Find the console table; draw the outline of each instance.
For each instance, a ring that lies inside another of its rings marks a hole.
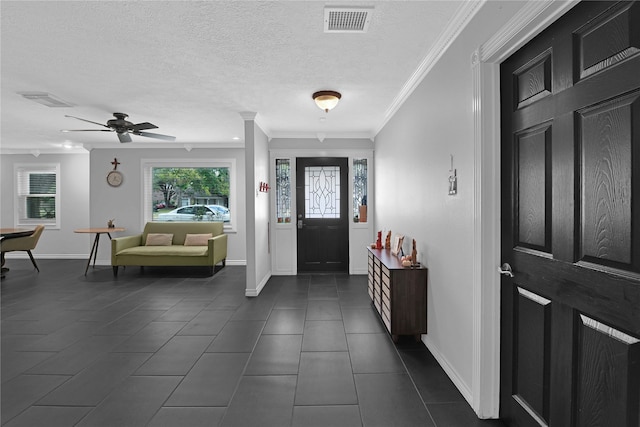
[[[389,249],[375,249],[368,247],[368,291],[373,304],[394,341],[397,341],[399,335],[414,335],[418,340],[421,334],[427,333],[427,277],[428,269],[421,267],[403,267],[399,259],[390,253]]]

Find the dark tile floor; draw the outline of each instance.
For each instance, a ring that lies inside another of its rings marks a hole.
[[[245,298],[245,267],[226,267],[210,278],[205,270],[172,268],[128,268],[115,280],[109,267],[97,267],[85,277],[83,260],[39,260],[41,274],[36,273],[28,260],[7,260],[10,269],[1,285],[1,344],[2,392],[1,421],[3,426],[176,426],[303,427],[376,426],[501,427],[499,420],[479,421],[424,345],[408,340],[394,344],[384,329],[368,299],[365,276],[329,275],[309,275],[271,278],[258,298]]]

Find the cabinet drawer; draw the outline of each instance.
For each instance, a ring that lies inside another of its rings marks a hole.
[[[384,312],[383,312],[381,316],[384,324],[389,332],[391,332],[391,322]]]
[[[381,295],[383,304],[388,308],[389,312],[390,312],[391,308],[391,303],[390,299],[386,293],[385,295],[384,291]]]
[[[368,293],[372,301],[374,299],[374,295],[372,287],[369,287],[368,289]]]
[[[389,298],[391,298],[391,294],[390,287],[389,285],[384,283],[384,281],[383,280],[382,291],[386,293]]]
[[[382,274],[381,278],[383,283],[387,285],[387,287],[391,287],[390,286],[391,281],[389,276],[385,274]]]
[[[390,272],[388,268],[384,265],[382,265],[382,270],[383,274],[387,276],[388,277],[390,277]]]

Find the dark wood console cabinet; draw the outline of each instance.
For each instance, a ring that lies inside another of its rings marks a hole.
[[[403,267],[399,259],[386,249],[373,249],[368,247],[368,291],[374,306],[380,315],[384,324],[395,342],[399,335],[413,335],[419,338],[420,334],[427,333],[427,268],[419,268]]]

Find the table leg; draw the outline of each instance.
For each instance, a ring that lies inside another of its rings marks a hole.
[[[95,244],[95,249],[93,263],[93,268],[95,268],[95,265],[97,256],[97,252],[99,245],[99,241],[100,233],[96,233]]]
[[[87,273],[89,266],[90,266],[92,257],[94,257],[94,268],[95,266],[95,259],[94,254],[97,254],[97,246],[99,237],[99,233],[96,233],[96,236],[93,243],[92,247],[87,264],[85,270],[85,275],[86,277]]]

